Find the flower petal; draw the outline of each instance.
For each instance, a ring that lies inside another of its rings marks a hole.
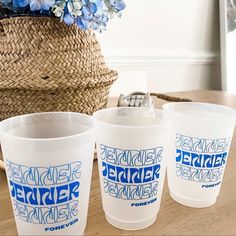
[[[32,11],[36,11],[41,10],[41,2],[37,0],[32,0],[30,3],[30,10]]]
[[[89,24],[88,21],[83,21],[79,16],[78,19],[77,17],[75,21],[78,26],[83,30],[87,30],[89,28]]]
[[[120,11],[124,10],[126,7],[126,6],[125,2],[121,1],[117,1],[119,2],[116,4],[116,9]]]
[[[41,9],[46,10],[48,10],[54,5],[55,1],[56,0],[41,0]]]
[[[64,19],[63,19],[66,24],[68,25],[72,25],[74,22],[74,18],[71,17],[70,14],[65,14],[64,17]]]
[[[13,0],[13,6],[16,7],[25,7],[29,4],[29,0]]]
[[[93,14],[96,13],[98,8],[96,4],[94,3],[89,3],[88,6],[89,9]]]
[[[91,13],[87,7],[83,7],[82,9],[83,15],[82,14],[83,20],[87,21],[91,19],[92,18],[92,14]]]

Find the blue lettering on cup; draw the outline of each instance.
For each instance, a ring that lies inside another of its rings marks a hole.
[[[231,138],[213,139],[196,138],[179,134],[176,134],[176,176],[184,179],[189,181],[202,182],[213,182],[221,180],[223,174],[224,168],[228,154]]]
[[[158,186],[158,182],[160,177],[161,163],[162,161],[163,147],[158,147],[149,149],[139,150],[124,150],[116,148],[111,147],[101,144],[100,147],[101,157],[102,173],[104,184],[104,192],[115,198],[127,200],[135,200],[146,199],[154,197],[157,195]]]
[[[24,221],[35,224],[55,224],[69,220],[73,220],[77,219],[79,205],[78,203],[80,182],[78,181],[81,175],[81,162],[79,161],[63,165],[47,167],[28,167],[24,165],[20,165],[6,160],[6,169],[8,176],[10,191],[13,201],[14,210],[17,217]]]

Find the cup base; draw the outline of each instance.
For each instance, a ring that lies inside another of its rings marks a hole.
[[[140,230],[148,227],[152,225],[156,220],[157,216],[155,216],[149,219],[144,221],[134,222],[127,222],[118,220],[107,215],[105,215],[107,221],[112,225],[120,229],[127,230]]]
[[[205,201],[201,201],[193,199],[186,198],[174,193],[170,191],[170,195],[172,199],[181,204],[185,206],[196,208],[203,208],[212,206],[216,201],[216,198],[207,200]]]

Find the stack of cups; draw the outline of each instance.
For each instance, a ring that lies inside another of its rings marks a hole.
[[[38,113],[10,118],[0,123],[1,142],[9,187],[18,233],[22,235],[83,235],[86,225],[95,139],[97,144],[98,162],[103,209],[108,222],[116,227],[127,230],[137,230],[145,228],[153,224],[156,220],[160,205],[166,169],[167,164],[168,184],[171,197],[176,201],[184,205],[192,207],[208,207],[215,203],[221,186],[235,124],[235,110],[214,104],[192,103],[170,103],[163,106],[164,110],[141,108],[113,108],[96,111],[93,117],[77,113],[60,112],[56,113]]]

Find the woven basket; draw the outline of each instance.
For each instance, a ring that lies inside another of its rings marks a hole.
[[[47,17],[20,17],[0,20],[0,120],[13,116],[26,113],[56,111],[71,111],[92,114],[93,112],[106,106],[109,91],[110,87],[117,77],[117,73],[107,68],[102,55],[98,41],[92,31],[83,31],[75,26],[67,26],[56,19]]]

